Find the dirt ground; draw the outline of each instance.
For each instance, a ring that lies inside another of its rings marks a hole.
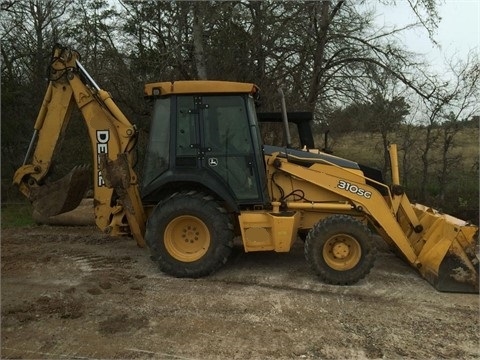
[[[172,278],[159,272],[149,258],[148,250],[138,248],[130,238],[112,238],[102,234],[94,227],[68,227],[34,226],[28,228],[3,230],[1,240],[1,358],[16,358],[89,359],[93,358],[212,359],[394,359],[402,358],[455,359],[480,358],[479,333],[479,296],[470,294],[451,294],[437,292],[412,269],[384,248],[379,252],[375,267],[367,278],[356,285],[347,287],[330,286],[319,282],[304,260],[301,240],[289,254],[261,253],[243,253],[240,246],[236,247],[232,259],[215,275],[197,280]]]

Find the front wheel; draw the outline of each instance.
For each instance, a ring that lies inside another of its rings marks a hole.
[[[158,204],[148,221],[146,233],[146,241],[152,254],[152,258],[157,261],[161,271],[177,277],[189,277],[196,278],[211,274],[226,262],[231,252],[233,245],[233,228],[230,219],[223,208],[209,196],[196,192],[180,193],[173,195],[168,199]]]
[[[307,260],[311,267],[321,279],[327,283],[337,285],[348,285],[353,284],[364,278],[370,271],[373,266],[375,257],[374,250],[371,239],[372,234],[368,228],[362,223],[353,217],[345,215],[333,215],[317,223],[308,233],[305,243],[305,255]]]

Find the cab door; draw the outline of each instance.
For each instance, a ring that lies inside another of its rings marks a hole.
[[[232,95],[217,95],[205,96],[187,95],[177,96],[175,110],[176,125],[174,130],[175,142],[175,152],[173,160],[177,174],[188,172],[195,175],[197,179],[211,188],[221,184],[221,188],[227,188],[239,204],[264,204],[264,194],[258,189],[262,189],[259,173],[259,164],[252,145],[252,137],[247,108],[247,95]]]
[[[259,191],[259,176],[253,148],[247,111],[246,97],[242,95],[224,95],[222,96],[203,96],[200,106],[200,128],[202,155],[202,167],[221,179],[231,190],[239,202],[257,202],[261,197]]]

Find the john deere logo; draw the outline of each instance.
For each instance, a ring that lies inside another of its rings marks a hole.
[[[214,167],[218,165],[218,159],[216,158],[209,158],[208,161],[209,166]]]

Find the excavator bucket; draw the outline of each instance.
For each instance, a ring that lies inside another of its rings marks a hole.
[[[449,215],[442,214],[435,210],[420,204],[413,204],[413,209],[417,216],[423,229],[419,234],[412,233],[409,238],[417,252],[420,266],[419,270],[423,277],[439,291],[452,292],[479,293],[479,236],[478,227]]]
[[[45,217],[49,217],[70,211],[76,208],[80,203],[89,185],[91,176],[90,166],[82,165],[73,168],[67,175],[57,181],[39,186],[32,190],[30,197],[34,210]]]

